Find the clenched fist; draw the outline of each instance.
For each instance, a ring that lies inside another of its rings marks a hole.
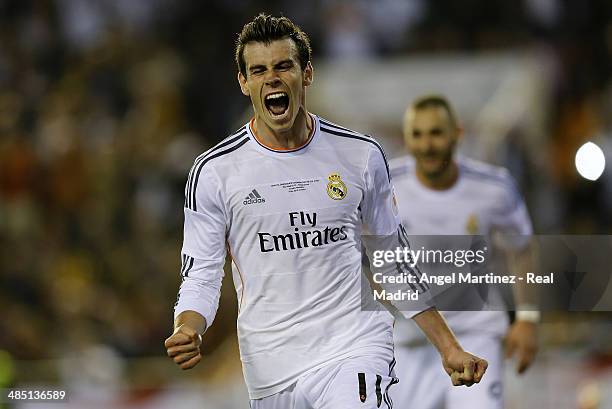
[[[454,386],[461,386],[459,385],[471,386],[475,383],[479,383],[487,369],[488,365],[487,361],[462,350],[457,350],[443,358],[443,365],[446,372],[451,377],[451,381]]]
[[[190,369],[197,365],[201,360],[200,347],[202,340],[201,336],[196,330],[184,324],[177,327],[172,335],[165,340],[165,346],[169,357],[184,370]]]

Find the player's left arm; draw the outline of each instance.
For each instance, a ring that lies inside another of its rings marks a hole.
[[[382,150],[371,149],[364,174],[365,191],[361,207],[365,236],[362,236],[363,242],[370,255],[375,250],[394,250],[409,247],[408,238],[399,220],[397,204],[384,155]],[[469,386],[480,381],[488,365],[486,361],[463,350],[444,319],[432,305],[427,286],[413,286],[419,292],[419,300],[405,304],[392,302],[405,319],[413,318],[441,354],[444,369],[451,378],[453,385],[464,385]],[[420,276],[418,266],[411,267],[400,262],[387,264],[379,269],[383,274],[401,274],[407,272],[411,275]],[[376,270],[375,263],[372,263],[372,271]]]
[[[437,349],[441,356],[444,369],[451,378],[452,384],[456,386],[462,385],[471,386],[475,383],[479,383],[483,377],[488,366],[487,361],[463,350],[457,339],[448,326],[441,314],[434,308],[422,312],[413,317],[413,319],[425,334],[429,340]]]
[[[494,222],[497,230],[510,233],[505,235],[502,244],[508,264],[509,269],[513,274],[523,279],[517,279],[512,287],[516,308],[516,318],[505,337],[505,352],[507,359],[516,355],[517,363],[516,369],[519,374],[524,373],[533,362],[537,354],[538,342],[538,323],[540,319],[540,313],[538,307],[537,290],[535,286],[528,284],[525,278],[526,273],[534,271],[537,265],[538,254],[536,241],[532,237],[532,226],[526,205],[518,190],[515,182],[509,174],[505,173],[506,187],[500,196],[498,216]]]

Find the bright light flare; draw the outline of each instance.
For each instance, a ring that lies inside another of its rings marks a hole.
[[[592,142],[587,142],[580,147],[576,153],[575,160],[575,165],[578,172],[583,178],[593,181],[597,180],[602,174],[605,168],[605,159],[603,151],[599,146]]]

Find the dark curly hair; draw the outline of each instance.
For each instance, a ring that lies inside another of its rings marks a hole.
[[[287,38],[291,38],[296,45],[300,65],[303,71],[310,60],[312,51],[310,45],[310,41],[306,33],[305,33],[287,17],[275,17],[261,13],[244,26],[236,41],[235,59],[239,72],[246,76],[246,64],[244,58],[244,48],[247,43],[252,42],[262,42],[268,44],[276,40]]]

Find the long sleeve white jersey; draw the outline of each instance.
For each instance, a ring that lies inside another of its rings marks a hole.
[[[295,150],[276,150],[261,144],[249,124],[197,158],[190,172],[186,188],[182,280],[174,316],[186,310],[193,310],[203,315],[210,327],[216,313],[226,251],[231,252],[233,277],[239,305],[237,326],[243,371],[251,400],[274,394],[291,385],[299,377],[332,361],[356,355],[381,355],[391,362],[393,358],[392,315],[385,311],[361,311],[361,238],[366,234],[401,238],[396,206],[387,163],[380,145],[373,139],[313,116],[313,126],[308,142]]]
[[[527,209],[512,177],[506,169],[463,157],[458,158],[459,174],[458,180],[450,189],[438,191],[427,188],[417,179],[414,159],[408,155],[390,160],[392,180],[397,190],[401,222],[409,235],[490,235],[496,232],[526,237],[532,233],[532,226]],[[508,325],[508,317],[504,311],[447,311],[443,312],[450,328],[458,334],[469,332],[488,333],[498,336],[504,335]],[[397,344],[420,344],[426,342],[426,338],[414,323],[401,319],[395,326],[395,340]],[[506,243],[514,247],[520,243]],[[491,297],[500,295],[493,293]]]

